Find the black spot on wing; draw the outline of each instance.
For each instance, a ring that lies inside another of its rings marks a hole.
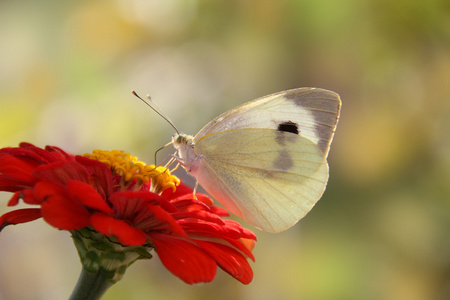
[[[279,145],[285,146],[287,142],[291,142],[296,139],[300,132],[298,124],[294,122],[290,121],[284,121],[286,122],[279,123],[277,127],[277,131],[276,140]]]
[[[279,124],[277,129],[278,131],[291,132],[289,133],[299,134],[299,125],[296,123],[291,121],[287,121]]]
[[[318,145],[325,155],[327,155],[332,138],[339,118],[341,103],[338,93],[318,88],[299,88],[285,91],[283,97],[287,100],[302,108],[306,111],[314,118],[314,122],[316,125],[314,129],[314,136],[309,136],[314,140],[318,137]]]

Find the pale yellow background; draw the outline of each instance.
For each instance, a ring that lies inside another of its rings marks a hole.
[[[254,281],[246,287],[219,270],[215,282],[196,286],[186,285],[162,267],[157,257],[131,266],[123,279],[105,294],[104,300],[179,299],[234,299],[318,300],[353,299],[421,300],[450,299],[450,5],[448,0],[409,1],[373,0],[368,1],[350,0],[216,1],[204,0],[18,1],[0,1],[0,146],[14,146],[23,140],[43,146],[49,143],[79,154],[96,149],[123,149],[151,163],[155,150],[170,140],[173,131],[168,124],[129,93],[133,89],[142,95],[149,93],[182,131],[193,134],[214,117],[239,104],[270,93],[296,87],[313,86],[334,90],[342,96],[343,110],[329,159],[331,172],[327,192],[312,211],[294,227],[280,234],[270,234],[255,230],[259,240],[255,249]],[[68,233],[55,230],[41,221],[8,227],[0,233],[0,300],[66,300],[78,278],[80,264]],[[7,193],[1,193],[0,213],[6,212]]]

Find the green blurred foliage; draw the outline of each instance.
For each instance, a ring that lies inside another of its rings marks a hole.
[[[43,1],[0,1],[0,146],[13,146],[22,141],[56,145],[74,153],[90,152],[94,149],[123,149],[151,163],[155,149],[168,142],[173,131],[165,122],[131,95],[132,88],[144,96],[148,92],[183,131],[193,134],[216,115],[246,101],[277,91],[304,86],[327,88],[339,93],[343,101],[342,114],[330,155],[330,181],[325,195],[308,216],[291,229],[275,235],[257,231],[258,241],[255,250],[254,281],[245,287],[219,270],[215,282],[195,286],[186,285],[165,270],[156,257],[150,261],[137,263],[130,268],[122,281],[108,291],[103,299],[315,299],[404,299],[417,300],[450,298],[450,181],[450,2],[445,0],[411,1],[254,0],[224,1],[189,0]],[[77,279],[80,265],[68,234],[54,230],[41,221],[32,224],[8,227],[0,235],[0,299],[66,299]],[[3,193],[1,202],[6,203],[9,194]],[[0,213],[8,211],[3,204]]]

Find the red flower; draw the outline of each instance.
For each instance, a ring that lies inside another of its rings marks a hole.
[[[7,191],[15,193],[7,205],[14,206],[21,200],[27,204],[40,206],[35,208],[18,209],[0,216],[0,230],[8,225],[30,222],[41,217],[49,224],[59,229],[80,233],[82,229],[88,229],[108,237],[108,242],[134,250],[138,247],[144,247],[146,251],[154,248],[166,268],[187,283],[210,282],[214,277],[218,266],[241,282],[247,284],[252,280],[252,270],[246,258],[255,260],[247,244],[252,244],[256,239],[255,235],[236,222],[220,218],[229,215],[226,211],[213,205],[212,200],[205,195],[197,194],[197,199],[193,199],[191,189],[184,185],[179,185],[174,192],[179,180],[163,168],[146,165],[127,154],[117,151],[99,151],[87,156],[97,159],[71,155],[56,147],[47,146],[45,150],[23,142],[18,148],[0,148],[0,191]]]

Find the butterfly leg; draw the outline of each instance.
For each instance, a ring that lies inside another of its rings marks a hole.
[[[195,186],[193,192],[193,197],[196,201],[197,199],[197,195],[196,197],[197,189],[199,184],[197,179],[195,179]]]
[[[177,160],[177,165],[175,169],[174,170],[180,165],[185,169],[188,175],[192,177],[195,181],[195,186],[193,192],[193,199],[197,200],[198,199],[196,195],[198,186],[199,184],[197,178],[190,173],[186,168],[185,166],[181,160],[176,154],[178,152],[174,152],[176,153],[169,156],[173,157],[171,158]]]

